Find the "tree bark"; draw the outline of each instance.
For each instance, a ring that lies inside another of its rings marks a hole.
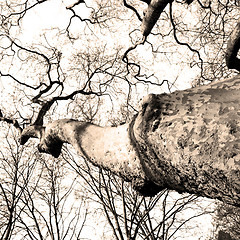
[[[37,133],[33,134],[33,130],[24,129],[22,133],[22,144],[31,136],[40,138],[39,150],[58,157],[61,151],[62,144],[66,142],[72,144],[78,152],[96,165],[109,170],[121,176],[128,181],[132,181],[135,188],[145,196],[151,196],[166,188],[181,192],[186,192],[210,198],[216,198],[233,205],[240,206],[240,87],[240,75],[231,79],[227,79],[208,85],[177,92],[171,94],[149,95],[143,101],[139,112],[130,123],[116,127],[101,127],[88,123],[84,123],[73,120],[59,120],[49,124],[43,129],[36,128]]]
[[[179,192],[187,192],[211,198],[216,198],[240,207],[240,106],[239,98],[240,94],[240,79],[239,75],[237,77],[214,83],[210,85],[204,86],[183,91],[178,91],[171,94],[151,95],[145,99],[134,125],[134,134],[139,146],[138,150],[144,160],[144,170],[151,181],[161,187],[175,190]]]
[[[135,143],[130,136],[131,135],[132,123],[126,124],[116,127],[101,127],[90,123],[82,122],[70,119],[61,119],[48,124],[44,127],[36,125],[37,126],[30,126],[24,129],[21,135],[20,143],[23,145],[27,142],[29,138],[39,138],[40,142],[38,145],[38,151],[50,154],[57,158],[60,155],[63,143],[67,143],[72,144],[76,151],[96,166],[102,168],[120,176],[127,181],[131,181],[134,188],[143,195],[148,196],[153,196],[160,191],[155,184],[149,180],[142,167],[141,159],[136,151]]]

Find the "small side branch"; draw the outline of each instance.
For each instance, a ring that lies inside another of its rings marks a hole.
[[[130,71],[129,67],[131,66],[135,66],[138,70],[136,74],[135,73],[134,77],[138,77],[140,74],[140,66],[137,64],[133,62],[129,62],[128,55],[128,53],[137,48],[137,46],[138,46],[145,43],[146,39],[145,35],[144,37],[143,35],[143,39],[138,42],[134,45],[128,48],[124,54],[122,58],[122,60],[125,64],[126,62],[127,68],[127,72],[129,75]]]
[[[86,3],[82,0],[78,0],[78,1],[67,7],[65,8],[70,9],[71,9],[76,6],[80,4],[81,3]]]
[[[230,36],[227,46],[226,57],[225,56],[226,62],[226,64],[229,69],[234,69],[238,71],[240,71],[240,60],[237,56],[238,52],[240,48],[240,20]]]
[[[188,43],[184,42],[182,42],[178,39],[177,34],[177,27],[174,21],[173,14],[172,3],[170,3],[170,19],[173,29],[173,34],[174,38],[177,43],[178,44],[182,46],[186,46],[188,49],[194,53],[196,53],[200,61],[201,76],[205,79],[203,75],[203,59],[202,59],[199,51],[191,47]]]
[[[92,91],[86,91],[83,89],[79,90],[77,90],[72,92],[71,94],[64,96],[60,96],[54,97],[50,100],[46,101],[47,102],[42,103],[42,107],[41,108],[39,111],[36,119],[32,125],[38,126],[42,126],[43,125],[43,121],[46,114],[50,109],[55,102],[64,100],[68,100],[73,99],[76,95],[80,94],[85,95],[96,95],[98,96],[102,94]],[[40,101],[39,101],[35,99],[34,100],[33,102],[41,104],[40,103]]]
[[[1,110],[0,111],[0,121],[1,121],[5,122],[9,124],[13,124],[13,125],[19,132],[21,134],[23,129],[21,128],[17,120],[4,117]]]
[[[126,0],[123,0],[124,6],[128,8],[133,11],[136,15],[138,19],[138,20],[142,21],[142,19],[140,15],[136,9],[132,6],[129,4],[128,4]]]

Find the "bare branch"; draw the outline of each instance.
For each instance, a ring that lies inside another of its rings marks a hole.
[[[75,3],[74,3],[71,5],[65,8],[70,9],[80,4],[81,3],[85,3],[84,0],[79,0]]]
[[[46,114],[50,109],[53,104],[58,101],[62,100],[66,100],[73,99],[75,95],[79,94],[88,95],[100,95],[100,93],[95,92],[91,91],[87,91],[89,92],[82,90],[77,90],[66,96],[60,96],[54,97],[50,100],[44,103],[41,108],[35,121],[33,124],[33,125],[37,125],[42,126],[43,124],[43,119]]]
[[[203,78],[203,73],[202,75],[203,69],[203,59],[202,59],[199,51],[191,47],[188,43],[182,42],[178,39],[177,35],[177,31],[176,24],[174,22],[172,11],[172,3],[170,3],[170,20],[172,24],[173,28],[173,32],[174,38],[177,43],[178,44],[184,46],[186,46],[188,49],[194,53],[196,53],[200,61],[201,75]]]
[[[136,9],[132,6],[129,4],[128,4],[126,0],[123,0],[124,6],[128,8],[133,11],[136,15],[138,19],[138,20],[142,21],[142,19],[140,15]]]
[[[13,124],[13,126],[20,132],[18,133],[22,133],[23,130],[20,126],[17,120],[9,118],[4,117],[0,108],[0,121],[1,121],[5,122],[9,124]]]
[[[140,66],[138,64],[131,62],[129,62],[128,56],[127,56],[129,52],[137,48],[138,45],[144,44],[145,40],[146,42],[146,37],[144,36],[142,40],[139,42],[138,42],[134,45],[128,48],[124,54],[122,58],[122,61],[127,64],[127,71],[128,75],[130,72],[129,68],[130,66],[134,66],[137,67],[138,70],[136,74],[135,73],[135,77],[140,75]]]

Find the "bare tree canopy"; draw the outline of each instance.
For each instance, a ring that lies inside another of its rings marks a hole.
[[[40,8],[50,1],[1,2],[1,63],[0,78],[13,83],[12,92],[13,107],[1,105],[0,120],[13,125],[20,133],[20,141],[23,146],[31,138],[39,138],[38,150],[56,157],[61,155],[64,142],[71,144],[78,153],[95,165],[118,175],[127,181],[131,182],[135,189],[145,196],[153,196],[163,189],[175,190],[180,193],[185,192],[220,200],[238,207],[240,202],[239,163],[240,150],[239,141],[239,75],[220,81],[214,81],[234,75],[236,71],[227,72],[227,67],[239,71],[240,65],[238,54],[240,45],[239,14],[237,1],[179,1],[175,0],[127,1],[113,3],[109,1],[76,1],[64,7],[66,21],[63,28],[53,27],[42,34],[40,40],[35,43],[23,38],[25,22],[24,21],[33,10],[41,12]],[[171,92],[178,77],[171,82],[159,74],[165,67],[151,66],[156,62],[162,62],[162,56],[166,62],[187,61],[187,72],[192,68],[199,70],[199,74],[195,77],[194,88],[161,95],[163,87]],[[105,127],[93,123],[94,118],[99,112],[99,106],[110,102],[111,106],[120,101],[124,102],[125,106],[131,114],[119,126]],[[144,89],[153,88],[158,94],[146,95],[138,110],[136,106],[140,98],[137,94],[140,84]],[[145,59],[140,52],[140,48],[151,53],[151,58]],[[74,116],[74,110],[78,107],[84,117]],[[50,42],[48,35],[55,35],[55,41]],[[88,113],[83,109],[92,103]],[[232,29],[232,23],[237,24],[236,29]],[[114,43],[108,40],[114,36]],[[168,44],[164,43],[163,39],[167,39]],[[186,51],[191,53],[186,57]]]

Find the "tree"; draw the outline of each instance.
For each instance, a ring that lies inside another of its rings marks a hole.
[[[142,108],[132,122],[118,127],[108,127],[104,128],[88,123],[84,123],[73,120],[59,120],[49,124],[45,127],[37,126],[32,126],[23,130],[20,144],[25,144],[30,137],[39,137],[40,141],[38,147],[39,151],[49,153],[58,158],[64,142],[70,143],[90,161],[96,165],[112,171],[123,177],[125,180],[132,181],[133,186],[144,195],[149,196],[154,195],[162,189],[167,188],[176,190],[180,192],[187,192],[209,197],[217,198],[236,205],[238,204],[238,169],[235,163],[238,159],[237,144],[238,135],[236,117],[238,106],[238,92],[236,88],[239,77],[226,81],[223,86],[220,82],[210,85],[174,93],[170,95],[150,95],[142,102]]]
[[[166,6],[170,5],[170,11],[167,18],[171,21],[174,38],[178,44],[186,46],[198,56],[198,64],[203,70],[203,62],[200,51],[193,49],[189,44],[181,42],[177,37],[177,28],[181,29],[173,15],[172,1],[159,0],[148,2],[148,7],[142,22],[143,39],[135,43],[124,51],[122,61],[118,54],[122,51],[118,48],[109,60],[105,52],[103,57],[99,59],[99,54],[94,54],[94,61],[86,53],[85,64],[81,70],[86,72],[84,81],[79,83],[77,88],[70,92],[66,87],[73,78],[67,78],[62,63],[63,59],[61,51],[47,43],[28,47],[18,39],[19,35],[13,29],[20,26],[22,20],[30,10],[46,2],[41,0],[34,3],[27,2],[15,5],[14,3],[3,5],[2,25],[1,29],[3,42],[1,55],[3,62],[12,59],[8,72],[5,66],[1,72],[1,76],[11,80],[18,84],[23,95],[31,96],[30,104],[38,104],[38,109],[34,108],[31,116],[23,117],[20,111],[10,117],[1,116],[1,120],[13,123],[21,133],[21,143],[25,144],[30,137],[37,137],[41,140],[38,149],[42,152],[49,153],[56,157],[60,155],[63,143],[71,143],[79,153],[96,165],[119,175],[126,181],[131,181],[134,187],[142,194],[146,196],[153,196],[161,190],[166,188],[175,190],[179,192],[187,192],[212,198],[217,198],[234,205],[239,206],[238,127],[238,76],[224,81],[171,94],[149,95],[143,101],[137,114],[130,122],[120,126],[103,128],[90,123],[73,120],[58,120],[43,126],[44,119],[56,103],[62,100],[71,100],[79,94],[86,96],[92,95],[97,97],[105,95],[111,96],[110,92],[117,80],[122,81],[129,86],[135,85],[134,81],[141,82],[148,84],[150,76],[142,73],[144,69],[132,52],[141,44],[145,43],[153,27]],[[80,2],[66,8],[72,14],[68,25],[65,29],[69,40],[74,41],[74,37],[69,34],[73,19],[78,19],[84,24],[85,36],[92,30],[90,24],[98,24],[94,32],[100,31],[102,26],[107,25],[114,20],[120,22],[117,13],[111,14],[104,9],[110,6],[106,2],[93,4],[91,8],[91,17],[84,19],[77,14],[75,9],[86,3]],[[16,72],[11,72],[12,63],[22,71],[28,59],[35,67],[35,74],[39,79],[33,83],[29,83],[27,78],[21,81],[15,76]],[[238,25],[229,42],[228,62],[236,61],[239,47]],[[228,14],[230,9],[237,5],[236,1],[229,6],[229,1],[225,5],[218,1],[216,5],[204,5],[201,1],[197,1],[202,10],[206,9],[217,18],[218,14],[213,9],[220,4]],[[125,0],[125,6],[133,10],[134,14],[138,12],[135,7],[129,7]],[[164,81],[151,82],[156,86],[162,86]],[[127,102],[132,88],[128,87]],[[23,120],[22,124],[18,124],[17,118]],[[23,128],[27,122],[30,126]],[[228,16],[224,14],[223,20]],[[95,64],[100,60],[100,65]],[[108,13],[106,17],[102,13]]]
[[[79,199],[75,196],[76,189],[81,192],[81,187],[77,181],[78,177],[75,172],[67,167],[62,166],[66,163],[61,159],[58,161],[52,161],[51,157],[42,157],[38,152],[30,153],[26,147],[21,147],[18,141],[18,138],[12,128],[4,124],[2,128],[6,134],[5,138],[1,143],[1,163],[0,200],[1,198],[0,213],[1,218],[0,225],[0,238],[5,240],[12,239],[75,239],[80,238],[89,212],[86,208],[84,201]]]
[[[22,156],[24,155],[24,151],[20,147],[15,134],[12,139],[7,137],[13,135],[12,129],[8,127],[6,130],[6,141],[2,141],[1,145],[1,149],[0,153],[1,155],[0,159],[1,163],[0,172],[1,170],[0,195],[1,202],[0,209],[0,214],[1,218],[0,227],[0,238],[6,240],[11,239],[12,236],[16,235],[15,227],[17,224],[17,219],[21,214],[22,210],[21,206],[19,209],[19,203],[27,185],[29,180],[29,175],[31,175],[32,164],[30,155],[27,159],[26,157],[26,162],[21,161]],[[8,148],[5,147],[8,146]]]
[[[22,206],[25,206],[21,215],[18,219],[19,224],[16,227],[23,236],[23,239],[63,239],[80,239],[87,218],[88,212],[83,201],[75,196],[75,190],[81,188],[77,181],[78,179],[75,173],[68,168],[62,166],[65,162],[60,159],[56,162],[49,159],[49,161],[45,158],[38,157],[38,161],[41,163],[35,171],[36,177],[30,180],[31,182],[24,192],[24,195],[21,199]]]

